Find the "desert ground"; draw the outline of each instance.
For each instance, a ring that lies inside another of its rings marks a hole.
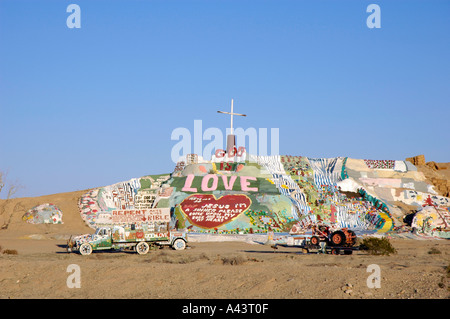
[[[390,239],[398,253],[388,256],[375,256],[363,251],[356,251],[351,255],[304,254],[298,247],[279,246],[275,250],[269,245],[233,241],[213,242],[192,242],[187,250],[181,251],[165,248],[151,251],[146,255],[138,255],[132,252],[95,252],[88,257],[66,251],[67,238],[74,234],[91,233],[95,231],[85,225],[78,212],[77,201],[84,191],[31,198],[19,198],[1,202],[4,208],[2,217],[7,226],[0,230],[0,299],[58,298],[83,299],[99,298],[166,299],[196,299],[200,298],[255,299],[308,299],[312,298],[341,299],[396,299],[400,298],[425,299],[447,299],[449,295],[448,267],[450,263],[450,242],[446,240],[428,240]],[[64,211],[63,224],[57,225],[44,224],[36,225],[25,223],[21,218],[28,209],[41,203],[54,203]],[[379,265],[381,279],[379,288],[368,288],[367,281],[372,272],[368,272],[368,265]],[[69,287],[68,282],[73,272],[69,265],[78,265],[80,272],[80,287]]]
[[[101,252],[86,256],[66,252],[64,240],[26,239],[2,239],[2,244],[18,251],[17,255],[3,254],[0,258],[0,298],[179,298],[184,299],[207,298],[276,298],[390,298],[449,298],[447,271],[450,248],[448,241],[422,241],[403,239],[391,240],[399,253],[389,256],[373,256],[359,251],[349,255],[302,254],[300,249],[292,247],[279,247],[276,251],[269,246],[239,242],[194,243],[186,251],[176,251],[169,248],[160,249],[143,256],[130,252]],[[380,268],[381,279],[380,288],[368,288],[367,279],[371,273],[366,271],[370,264],[377,264]],[[68,288],[67,281],[72,272],[67,269],[73,263],[80,267],[80,288]],[[432,248],[439,250],[441,254],[428,254]]]

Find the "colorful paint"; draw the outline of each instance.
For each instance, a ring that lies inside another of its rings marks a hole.
[[[450,213],[448,210],[444,209],[432,205],[424,207],[421,211],[417,212],[413,219],[411,226],[415,229],[416,233],[420,235],[433,236],[450,239]]]
[[[55,205],[47,203],[32,208],[23,215],[22,219],[27,222],[33,224],[63,224],[62,218],[63,214],[61,210]]]
[[[431,190],[431,186],[422,181],[413,178],[417,173],[403,161],[379,160],[356,160],[345,157],[325,158],[312,158],[301,156],[258,156],[244,153],[230,158],[220,149],[210,162],[191,154],[178,163],[171,174],[147,176],[93,190],[85,194],[80,201],[80,212],[86,223],[92,227],[117,217],[119,211],[139,219],[147,210],[162,209],[170,210],[170,226],[191,232],[223,234],[242,234],[274,232],[301,232],[317,222],[337,227],[384,232],[393,230],[396,222],[391,213],[395,201],[425,205],[434,204],[439,210],[449,206],[449,199],[432,193],[422,192],[417,190]]]
[[[222,225],[231,221],[249,208],[252,202],[248,196],[241,194],[227,195],[217,198],[213,195],[209,194],[196,194],[188,197],[180,203],[180,208],[192,224],[198,227],[206,229],[218,228]]]
[[[395,164],[395,160],[370,160],[366,159],[364,160],[368,168],[373,169],[394,169]]]

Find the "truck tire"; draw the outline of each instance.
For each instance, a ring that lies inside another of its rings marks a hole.
[[[149,249],[149,245],[145,242],[139,242],[136,246],[136,252],[141,255],[144,255],[148,253]]]
[[[312,236],[310,240],[310,243],[313,245],[319,245],[320,240],[318,236]]]
[[[172,248],[176,250],[184,250],[186,247],[186,243],[183,239],[179,238],[175,240],[172,245]]]
[[[80,246],[79,250],[80,254],[84,256],[90,255],[91,254],[93,250],[91,245],[88,243],[84,243]]]

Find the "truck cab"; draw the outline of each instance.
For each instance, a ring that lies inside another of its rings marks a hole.
[[[95,234],[94,232],[94,236],[93,245],[95,241],[96,246],[97,244],[97,249],[107,249],[111,248],[112,244],[111,232],[111,228],[107,227],[100,227],[102,228],[97,228]]]

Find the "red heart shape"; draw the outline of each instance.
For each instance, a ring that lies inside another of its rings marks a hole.
[[[229,222],[248,209],[252,203],[250,198],[243,194],[224,195],[218,199],[212,194],[195,194],[187,197],[180,204],[180,208],[192,224],[199,227],[208,229],[218,227]]]

